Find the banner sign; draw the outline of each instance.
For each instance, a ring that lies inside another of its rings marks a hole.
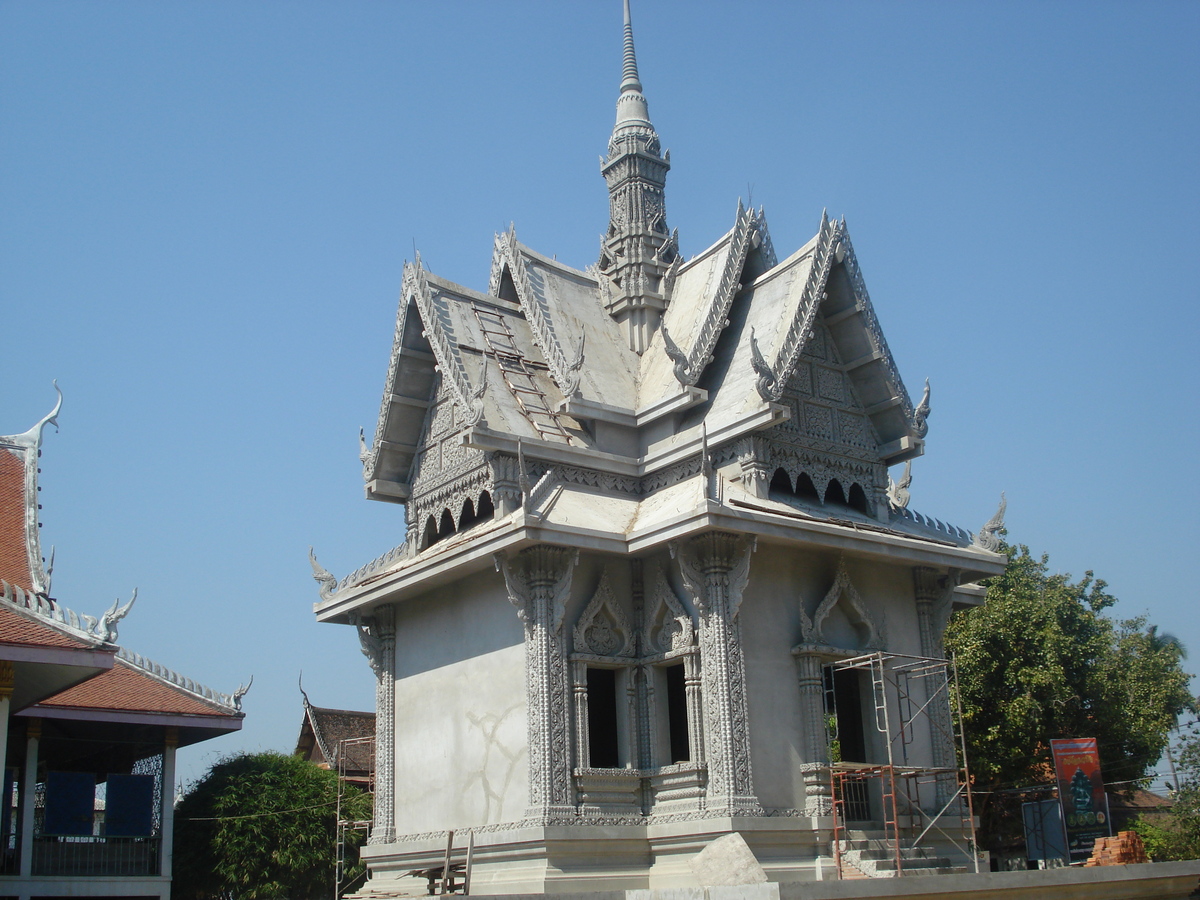
[[[1051,740],[1059,796],[1071,859],[1090,857],[1096,837],[1110,836],[1111,832],[1106,795],[1100,771],[1100,764],[1096,738]]]

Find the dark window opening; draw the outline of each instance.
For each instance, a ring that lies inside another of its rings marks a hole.
[[[479,498],[478,507],[473,506],[470,499],[464,501],[463,511],[458,526],[458,531],[463,531],[481,522],[491,520],[494,516],[494,508],[489,494],[485,490]]]
[[[810,477],[806,473],[801,473],[797,479],[795,492],[797,497],[807,500],[819,503],[821,498]]]
[[[476,521],[476,516],[473,501],[469,498],[463,501],[458,523],[458,531],[464,530]]]
[[[824,500],[826,504],[834,503],[843,506],[847,505],[845,494],[841,485],[837,479],[832,479],[829,483],[826,489]]]
[[[588,721],[589,733],[589,765],[594,768],[619,768],[619,759],[617,719],[616,670],[587,667],[587,678]]]
[[[780,468],[775,471],[769,486],[769,491],[790,494],[794,493],[790,477],[784,469]]]
[[[666,668],[666,692],[668,719],[670,763],[687,762],[691,759],[690,751],[684,664],[680,663]]]
[[[480,497],[477,508],[477,516],[479,520],[494,519],[495,511],[493,502],[488,491],[484,491]]]
[[[518,303],[519,299],[515,284],[510,271],[507,265],[505,265],[502,274],[497,294],[500,298],[514,303]]]
[[[440,521],[438,533],[438,539],[441,540],[455,533],[455,523],[449,509],[444,509]]]
[[[867,516],[871,516],[870,507],[864,490],[859,483],[853,483],[850,489],[848,501],[849,506]]]
[[[423,546],[427,548],[438,541],[438,534],[436,521],[432,515],[427,520],[424,533]]]
[[[836,670],[825,668],[825,684],[828,699],[832,694],[833,708],[832,712],[836,718],[837,739],[840,745],[840,757],[842,762],[867,762],[866,739],[863,721],[859,672],[852,669]]]

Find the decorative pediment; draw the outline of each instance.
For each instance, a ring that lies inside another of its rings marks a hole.
[[[611,584],[611,567],[605,566],[595,592],[579,619],[574,631],[574,653],[607,657],[627,657],[633,655],[633,633],[626,616],[615,596]]]
[[[867,649],[883,649],[882,629],[852,583],[843,561],[839,561],[836,577],[813,616],[809,617],[801,605],[800,612],[803,643],[812,644],[832,644],[825,634],[825,624],[831,612],[837,607],[861,634],[860,647]]]
[[[663,567],[657,567],[649,596],[643,634],[645,652],[649,655],[689,649],[695,644],[695,631],[691,615],[686,611],[667,579]]]

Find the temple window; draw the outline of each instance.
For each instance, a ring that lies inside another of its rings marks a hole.
[[[665,676],[669,755],[669,763],[685,762],[691,760],[691,751],[689,739],[689,727],[684,662],[680,662],[663,668]]]
[[[617,670],[588,666],[586,670],[587,700],[587,714],[589,731],[588,752],[588,768],[620,768],[619,736],[617,694]]]

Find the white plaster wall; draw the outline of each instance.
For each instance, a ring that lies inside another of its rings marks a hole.
[[[523,628],[497,574],[488,572],[470,577],[398,606],[396,628],[396,826],[399,835],[517,820],[524,815],[528,800],[527,718]]]
[[[777,545],[761,544],[754,555],[740,613],[745,661],[754,787],[760,801],[767,809],[804,807],[803,781],[797,765],[805,762],[803,729],[822,725],[801,720],[796,664],[790,649],[802,642],[799,603],[811,618],[837,576],[837,556]],[[847,558],[845,564],[851,580],[885,638],[885,650],[917,656],[921,651],[910,567]],[[861,649],[861,629],[837,609],[825,622],[826,641],[848,650]],[[864,676],[864,716],[869,750],[875,758],[886,758],[886,746],[871,722],[870,677]],[[915,739],[908,747],[908,765],[931,765],[928,725],[923,720],[915,731]],[[896,762],[901,764],[899,745],[894,745]],[[918,707],[924,698],[918,692],[913,695]]]

